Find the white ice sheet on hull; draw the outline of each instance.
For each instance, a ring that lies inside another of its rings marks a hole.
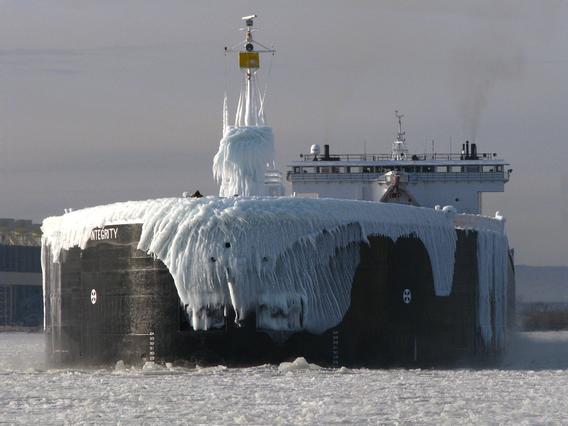
[[[496,348],[501,349],[504,345],[507,311],[507,278],[508,247],[506,235],[492,232],[479,232],[477,243],[478,270],[479,282],[479,323],[482,336],[486,347],[490,347],[493,341]],[[492,325],[494,323],[494,331]]]
[[[414,235],[422,241],[430,257],[436,294],[443,297],[450,294],[452,285],[456,236],[451,216],[441,211],[400,205],[346,200],[279,198],[223,198],[210,197],[198,199],[179,198],[120,203],[80,210],[45,220],[42,227],[44,234],[44,249],[49,247],[57,260],[60,251],[77,245],[84,248],[93,228],[117,223],[143,223],[139,248],[156,255],[169,269],[174,279],[180,298],[192,313],[192,324],[195,329],[206,329],[212,324],[206,313],[212,308],[232,305],[240,319],[253,309],[259,313],[259,326],[270,329],[305,330],[320,333],[338,324],[349,307],[352,281],[359,258],[358,244],[371,235],[380,235],[395,240],[403,236]]]
[[[467,214],[457,215],[454,219],[455,226],[461,229],[477,231],[477,259],[478,281],[478,316],[479,327],[486,349],[493,347],[500,349],[504,348],[507,323],[508,282],[508,254],[509,248],[505,227],[506,219],[497,212],[494,218]]]

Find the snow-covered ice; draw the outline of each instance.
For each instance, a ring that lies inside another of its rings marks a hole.
[[[335,423],[372,424],[408,423],[413,424],[564,424],[568,408],[568,332],[550,333],[524,333],[512,347],[505,368],[486,370],[439,370],[297,369],[282,373],[277,366],[232,369],[223,367],[201,368],[164,368],[169,374],[145,374],[141,369],[128,366],[118,373],[114,370],[47,369],[43,363],[43,334],[0,333],[0,422],[26,424],[327,424]]]
[[[315,364],[310,363],[303,357],[297,357],[294,361],[290,362],[284,362],[280,363],[278,367],[278,371],[284,373],[296,371],[301,370],[317,370],[321,368],[321,367]]]

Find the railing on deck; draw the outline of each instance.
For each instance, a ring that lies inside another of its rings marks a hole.
[[[509,178],[509,172],[480,172],[476,173],[460,172],[431,172],[429,173],[404,173],[408,178],[408,183],[419,182],[450,181],[501,181],[508,182]],[[302,181],[371,181],[386,182],[386,176],[382,173],[296,173],[288,171],[287,176],[287,180]]]
[[[448,161],[471,160],[493,160],[497,159],[497,153],[479,153],[475,156],[456,153],[431,153],[429,154],[408,154],[407,158],[403,161]],[[392,160],[392,154],[330,154],[328,158],[323,154],[316,155],[305,153],[300,155],[301,161],[379,161]]]

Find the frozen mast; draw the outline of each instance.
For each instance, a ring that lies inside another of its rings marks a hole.
[[[257,75],[260,65],[260,53],[274,53],[276,52],[253,39],[255,14],[241,18],[245,23],[245,28],[240,29],[245,32],[245,39],[232,47],[225,47],[225,51],[238,53],[239,67],[243,74],[243,78],[234,125],[228,123],[228,109],[226,96],[223,113],[223,137],[213,163],[213,173],[215,178],[220,185],[219,195],[227,197],[237,195],[247,196],[260,195],[281,195],[281,175],[273,170],[274,158],[274,142],[272,129],[266,125],[264,109],[264,98],[258,86]]]
[[[239,66],[243,74],[243,85],[241,89],[237,111],[236,115],[235,126],[241,127],[246,126],[255,126],[257,127],[265,125],[265,119],[263,107],[263,97],[260,92],[257,80],[257,73],[260,67],[260,53],[269,53],[274,54],[275,50],[268,48],[254,40],[252,34],[256,30],[253,28],[255,15],[252,15],[241,18],[245,21],[246,27],[240,30],[245,31],[245,40],[231,48],[225,48],[226,52],[238,52],[239,62]],[[244,50],[234,50],[244,48]]]

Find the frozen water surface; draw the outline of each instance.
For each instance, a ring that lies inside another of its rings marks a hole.
[[[58,423],[138,424],[142,422],[168,424],[265,424],[396,423],[400,422],[435,424],[480,423],[505,424],[566,423],[568,409],[568,332],[552,333],[525,333],[514,341],[502,369],[482,370],[402,370],[332,369],[316,368],[301,359],[290,365],[234,369],[215,367],[194,369],[165,366],[132,369],[127,366],[104,370],[46,369],[43,359],[43,336],[39,334],[7,333],[0,334],[0,422],[45,424]]]

